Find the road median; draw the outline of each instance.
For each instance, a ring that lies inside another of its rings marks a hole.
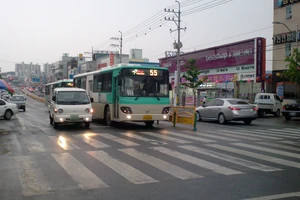
[[[20,89],[22,93],[31,98],[42,103],[45,103],[45,99],[37,96],[33,94],[29,93],[26,92]]]

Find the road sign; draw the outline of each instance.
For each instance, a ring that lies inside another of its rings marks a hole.
[[[32,78],[32,82],[40,82],[40,78]]]

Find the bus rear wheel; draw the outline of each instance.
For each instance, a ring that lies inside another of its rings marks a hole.
[[[152,127],[154,123],[154,121],[145,121],[146,126],[148,127]]]
[[[111,118],[110,107],[108,106],[106,106],[105,111],[105,122],[107,126],[111,126],[112,124]]]

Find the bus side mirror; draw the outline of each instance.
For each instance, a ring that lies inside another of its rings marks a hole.
[[[55,103],[56,99],[56,96],[53,96],[52,98],[52,102],[53,100]]]
[[[169,91],[173,90],[172,89],[172,84],[170,83],[169,82],[168,87]]]
[[[94,102],[94,98],[91,97],[90,100],[92,104]]]

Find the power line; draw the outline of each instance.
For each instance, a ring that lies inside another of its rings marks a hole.
[[[207,5],[210,6],[207,4],[215,5],[211,3],[214,3],[215,1],[215,4],[221,3],[219,2],[216,2],[216,0],[213,0],[211,1],[198,6],[181,11],[184,12],[182,13],[187,12],[197,9],[202,8]],[[227,1],[225,0],[221,0],[222,3],[222,1]]]

